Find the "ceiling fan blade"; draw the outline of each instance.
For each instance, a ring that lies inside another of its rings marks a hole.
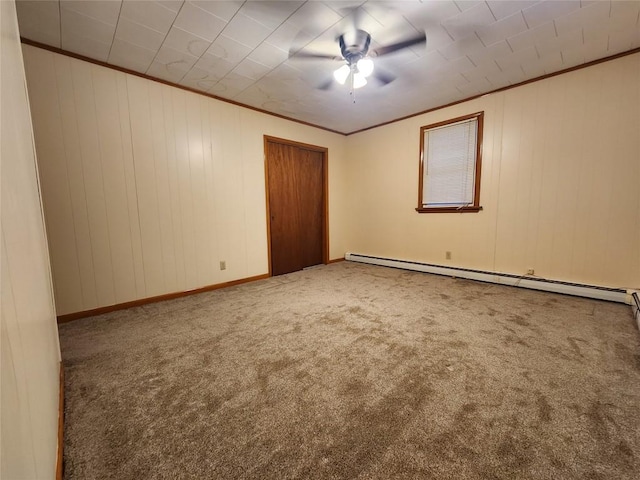
[[[289,58],[312,59],[318,59],[339,60],[343,60],[342,56],[337,56],[333,55],[317,53],[305,51],[298,51],[289,53]]]
[[[317,85],[316,88],[320,90],[326,91],[332,89],[334,85],[334,80],[331,78]]]
[[[397,78],[396,77],[396,76],[388,72],[382,71],[381,69],[377,68],[375,69],[372,75],[378,80],[378,81],[384,85],[386,85],[390,83]]]
[[[390,45],[380,47],[371,51],[372,54],[377,57],[389,54],[408,47],[422,43],[426,43],[426,36],[423,32],[416,36]]]

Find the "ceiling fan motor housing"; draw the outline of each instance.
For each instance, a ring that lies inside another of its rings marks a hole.
[[[339,39],[339,43],[342,55],[349,65],[353,65],[366,56],[368,52],[371,41],[371,35],[365,31],[357,29],[352,35],[346,34],[340,35]],[[345,36],[353,37],[345,40]]]

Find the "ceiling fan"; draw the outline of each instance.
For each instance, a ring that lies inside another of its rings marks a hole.
[[[311,52],[303,50],[295,51],[290,51],[290,58],[313,59],[326,59],[346,62],[333,72],[333,78],[322,84],[317,88],[326,89],[331,87],[335,81],[343,85],[349,80],[350,92],[355,102],[354,90],[367,84],[367,77],[372,76],[385,85],[394,80],[395,76],[380,69],[374,69],[374,63],[372,59],[393,53],[412,46],[426,43],[426,36],[423,32],[408,38],[402,41],[372,49],[370,49],[372,36],[366,31],[358,28],[351,32],[347,32],[340,35],[336,39],[340,48],[341,56]]]

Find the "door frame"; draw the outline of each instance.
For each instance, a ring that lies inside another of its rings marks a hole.
[[[328,148],[280,138],[266,135],[263,136],[264,148],[264,163],[267,230],[268,264],[268,275],[272,277],[271,240],[271,221],[270,208],[268,143],[273,143],[291,146],[322,153],[322,204],[322,261],[325,265],[329,263],[329,237],[328,214]]]

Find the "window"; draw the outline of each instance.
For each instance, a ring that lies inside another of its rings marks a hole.
[[[483,111],[448,121],[421,127],[421,136],[419,183],[419,198],[417,211],[421,213],[438,212],[479,212],[482,208],[479,203],[483,122]]]

